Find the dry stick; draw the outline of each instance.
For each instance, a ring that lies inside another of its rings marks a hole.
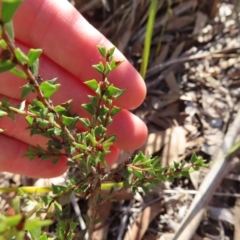
[[[206,207],[219,184],[223,179],[224,177],[230,170],[239,160],[235,157],[232,161],[223,155],[228,154],[235,141],[240,129],[240,109],[236,116],[234,121],[226,134],[223,142],[222,149],[218,154],[217,159],[213,164],[211,168],[206,176],[203,181],[193,201],[187,214],[181,223],[181,224],[173,239],[174,240],[184,239],[185,240],[191,239],[197,228],[201,220]]]

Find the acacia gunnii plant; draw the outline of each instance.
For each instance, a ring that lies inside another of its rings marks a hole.
[[[52,161],[52,164],[58,164],[60,156],[67,156],[69,167],[77,169],[81,172],[80,178],[69,173],[69,180],[65,186],[52,185],[51,194],[29,194],[22,188],[18,188],[18,192],[12,203],[12,207],[6,212],[0,213],[0,239],[26,239],[26,233],[33,239],[45,240],[50,239],[74,239],[75,230],[78,226],[77,222],[65,220],[60,198],[64,197],[68,198],[72,193],[90,200],[90,215],[87,221],[87,227],[82,232],[87,234],[89,240],[91,238],[96,220],[96,213],[99,207],[106,201],[114,197],[114,195],[123,189],[130,188],[134,193],[141,188],[144,192],[148,193],[151,187],[156,186],[162,181],[171,181],[175,178],[183,176],[188,177],[190,172],[206,166],[203,159],[193,154],[190,163],[183,161],[168,167],[162,167],[160,158],[147,155],[140,152],[135,156],[118,165],[115,169],[108,170],[105,157],[116,139],[115,135],[108,136],[105,132],[112,121],[112,117],[122,110],[113,104],[114,100],[122,96],[124,90],[118,88],[108,81],[108,75],[122,63],[114,59],[114,47],[109,49],[98,45],[97,48],[104,61],[92,66],[99,74],[99,80],[92,79],[84,82],[94,93],[89,96],[89,102],[81,105],[90,114],[91,118],[85,118],[71,112],[71,100],[59,105],[54,105],[50,97],[61,87],[56,79],[44,80],[38,73],[39,56],[43,53],[41,49],[30,49],[26,55],[14,43],[14,31],[12,23],[13,16],[22,0],[1,0],[0,39],[0,72],[9,72],[27,80],[22,89],[21,95],[22,103],[18,106],[12,106],[8,98],[2,98],[0,102],[0,117],[8,117],[14,120],[16,114],[23,114],[27,122],[30,135],[41,135],[48,139],[47,147],[39,146],[35,147],[31,146],[24,156],[32,161],[37,157],[47,161]],[[107,197],[101,197],[101,189],[105,182],[114,182],[114,178],[119,172],[123,173],[122,182],[117,184],[118,190],[111,188]],[[57,222],[55,233],[50,236],[41,228],[52,224]],[[28,105],[24,99],[33,91],[35,98]],[[80,123],[85,127],[85,131],[80,132],[76,127],[76,123]],[[26,205],[33,206],[30,211],[23,210]],[[5,131],[0,126],[1,134]]]

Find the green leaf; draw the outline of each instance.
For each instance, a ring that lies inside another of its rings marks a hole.
[[[41,156],[41,160],[47,160],[53,158],[53,155],[46,154]]]
[[[189,171],[183,171],[181,172],[182,176],[189,178],[190,178],[190,176]]]
[[[115,47],[113,47],[108,50],[109,56],[113,56],[115,49]]]
[[[81,149],[86,150],[88,149],[86,145],[85,147],[85,145],[74,142],[72,144],[77,147]]]
[[[7,44],[2,38],[0,41],[0,47],[4,49],[7,49]]]
[[[108,108],[103,105],[102,107],[101,105],[99,112],[99,116],[105,117],[104,116],[109,112],[109,108]]]
[[[65,187],[60,185],[54,185],[52,182],[52,190],[53,194],[58,194],[63,193],[61,192],[65,190]]]
[[[42,49],[30,49],[28,55],[28,63],[27,61],[28,66],[32,66],[34,62],[38,59],[42,52]]]
[[[0,110],[0,117],[7,116],[9,114],[7,112]]]
[[[71,109],[72,103],[72,99],[70,100],[66,101],[68,102],[61,103],[62,108],[63,107],[68,111],[72,110]]]
[[[39,240],[50,240],[47,236],[47,235],[48,234],[44,233],[40,236]],[[53,239],[53,238],[52,237],[52,239]]]
[[[98,101],[97,97],[89,95],[88,96],[90,100],[90,101],[94,107],[97,107],[98,103]]]
[[[15,67],[16,63],[14,63],[8,60],[6,61],[0,60],[0,73],[3,72],[9,71],[11,69]]]
[[[5,23],[6,23],[12,20],[13,16],[15,13],[20,4],[21,4],[22,0],[2,0],[1,3],[2,1],[1,20]]]
[[[146,156],[142,163],[143,164],[147,166],[153,165],[151,164],[154,162],[154,158],[149,157],[151,156]]]
[[[56,208],[58,210],[62,212],[62,206],[58,201],[54,201],[54,205]],[[64,191],[66,188],[67,187],[64,187]],[[60,187],[59,185],[58,187]]]
[[[81,153],[77,155],[72,158],[72,160],[79,159],[83,157],[84,155],[84,153]]]
[[[180,163],[178,163],[174,161],[174,168],[177,169],[179,168]]]
[[[106,47],[102,46],[97,46],[97,48],[102,57],[106,58],[106,56],[107,52]]]
[[[91,134],[89,132],[87,138],[91,141],[92,145],[92,146],[96,146],[97,142],[96,138],[94,138],[96,137]],[[94,134],[94,133],[93,132],[93,134]]]
[[[14,42],[14,32],[13,25],[12,21],[9,22],[4,24],[5,29],[11,41]]]
[[[97,119],[100,124],[103,125],[105,124],[105,118],[101,116],[99,116],[98,119]]]
[[[67,126],[72,129],[74,128],[79,118],[80,117],[74,117],[76,118],[65,116],[66,115],[62,115],[62,121],[65,126]]]
[[[103,133],[107,131],[107,129],[101,125],[99,126],[98,126],[94,128],[94,132],[96,136],[99,136]]]
[[[135,195],[138,191],[137,187],[131,187],[131,190]]]
[[[23,216],[21,215],[23,214],[17,214],[17,215],[6,217],[4,220],[5,223],[10,226],[16,226],[21,220]]]
[[[16,57],[19,62],[23,63],[28,62],[28,57],[22,52],[20,48],[16,48],[14,51]]]
[[[106,127],[110,125],[112,123],[113,119],[109,116],[105,125]]]
[[[88,104],[83,104],[81,105],[86,111],[92,115],[96,114],[95,113],[95,109],[94,106],[90,103]]]
[[[36,60],[32,65],[30,68],[33,74],[33,75],[38,77],[39,63],[39,59],[36,59]]]
[[[154,168],[158,168],[160,166],[161,162],[161,158],[156,158],[152,164],[152,165]]]
[[[42,109],[45,109],[46,108],[44,104],[41,102],[35,99],[32,101],[32,104]]]
[[[29,84],[24,85],[22,88],[21,96],[19,97],[24,98],[34,90],[34,89],[33,85],[32,85],[28,83]]]
[[[203,158],[199,157],[198,158],[196,162],[195,160],[195,165],[201,166],[205,161]]]
[[[141,187],[146,195],[149,194],[150,190],[149,188],[143,185],[141,185]]]
[[[45,128],[49,125],[49,121],[46,120],[41,118],[37,118],[36,121],[36,122],[40,128]]]
[[[135,157],[132,162],[133,164],[136,163],[144,161],[145,157],[146,158],[142,152],[139,152]]]
[[[2,99],[2,106],[7,108],[10,107],[11,107],[11,105],[9,101],[4,97]]]
[[[114,142],[116,141],[116,136],[114,135],[112,135],[106,139],[102,144],[104,148],[105,150],[105,148],[109,148],[113,143]]]
[[[56,149],[62,150],[60,149],[62,149],[61,142],[60,140],[56,139],[54,140],[49,140],[48,142],[48,146],[51,146],[55,148],[55,154],[56,153],[60,152],[58,151],[56,151]],[[49,151],[51,152],[50,149]]]
[[[55,165],[59,162],[60,158],[61,157],[57,157],[52,160],[52,164]]]
[[[34,229],[38,227],[42,227],[51,225],[53,223],[52,220],[42,220],[38,218],[33,218],[35,219],[29,219],[25,222],[24,226],[24,230],[28,230],[29,231]]]
[[[66,110],[67,109],[59,105],[58,105],[56,106],[55,106],[54,110],[60,114],[60,115],[64,115],[62,114],[67,115],[68,113],[68,111]]]
[[[55,120],[55,115],[51,112],[49,113],[48,114],[48,118],[50,123],[53,124],[54,124]]]
[[[114,106],[111,111],[110,116],[113,116],[120,112],[120,111],[123,109],[115,106]]]
[[[43,135],[43,132],[41,130],[37,129],[31,129],[30,134],[31,136],[36,135]]]
[[[29,125],[32,125],[34,118],[30,116],[26,116],[26,119]]]
[[[62,132],[62,129],[60,128],[50,128],[47,130],[48,134],[52,135],[53,134],[57,136],[60,136]]]
[[[48,98],[58,90],[58,88],[62,85],[58,84],[52,84],[48,81],[43,82],[40,86],[40,89],[43,91],[44,97]]]
[[[181,162],[180,168],[183,168],[185,166],[186,162],[187,161],[183,160]]]
[[[200,168],[201,167],[195,166],[192,168],[196,171],[198,171]]]
[[[41,235],[41,227],[36,227],[30,230],[29,231],[33,240],[39,240]]]
[[[46,150],[39,145],[37,145],[37,149],[38,155],[40,153],[41,154],[45,154],[46,152]]]
[[[39,111],[41,119],[42,118],[46,118],[48,114],[48,108],[46,107],[44,108]],[[52,123],[52,122],[51,121],[51,123]]]
[[[91,124],[88,118],[79,118],[79,120],[86,128],[90,128]]]
[[[98,86],[95,92],[96,92],[96,93],[99,98],[102,97],[102,91],[100,86],[98,84]]]
[[[54,78],[50,80],[48,80],[46,81],[53,85],[56,83],[57,79],[58,78]],[[71,101],[73,100],[68,100]]]
[[[111,71],[112,69],[109,63],[107,62],[105,66],[105,73],[104,71],[105,76],[109,76],[108,75]]]
[[[190,160],[191,163],[195,163],[198,159],[197,155],[195,154],[197,153],[193,153]]]
[[[21,78],[26,79],[27,79],[27,75],[23,72],[17,68],[15,67],[9,70],[11,71],[8,71],[15,75]]]
[[[26,153],[23,157],[29,158],[31,161],[35,159],[36,155],[36,151],[34,147],[30,145],[28,151]]]
[[[104,66],[102,62],[100,62],[100,63],[96,65],[92,65],[92,66],[95,70],[101,74],[105,73],[104,72]]]
[[[151,167],[145,169],[150,173],[155,174],[155,172],[153,168]]]
[[[112,96],[117,97],[115,96],[119,97],[123,94],[125,90],[122,90],[112,85],[110,85],[107,89],[105,93],[105,96]]]
[[[76,149],[75,147],[71,146],[67,146],[66,151],[68,155],[73,155]]]
[[[124,62],[125,61],[117,61],[113,60],[110,62],[110,66],[112,70],[116,69],[120,64]]]
[[[98,87],[98,82],[94,79],[86,81],[84,83],[93,90],[96,91]]]
[[[172,182],[173,182],[175,178],[173,177],[175,176],[167,176],[166,179],[167,181]]]
[[[46,207],[50,204],[53,198],[51,198],[53,197],[49,195],[45,195],[43,196],[39,196],[40,198],[44,203]]]

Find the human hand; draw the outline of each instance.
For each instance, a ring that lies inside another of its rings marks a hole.
[[[48,0],[25,0],[18,10],[14,18],[14,24],[16,43],[21,49],[26,51],[30,48],[43,48],[43,55],[40,60],[39,74],[45,79],[50,79],[57,77],[61,87],[52,97],[53,103],[58,104],[73,98],[73,111],[78,113],[82,116],[86,116],[86,112],[82,109],[81,104],[88,102],[87,94],[90,94],[90,90],[83,84],[84,81],[95,78],[99,80],[99,75],[93,70],[91,66],[99,62],[101,58],[96,48],[97,44],[108,48],[113,47],[111,43],[85,20],[74,8],[68,1]],[[24,116],[16,115],[16,121],[13,121],[7,117],[0,118],[0,127],[4,130],[4,134],[0,134],[0,171],[6,171],[34,177],[42,177],[47,178],[56,176],[61,174],[68,169],[66,165],[67,159],[63,156],[57,164],[53,165],[51,161],[36,159],[30,162],[28,158],[23,157],[28,148],[29,144],[34,146],[46,144],[46,139],[40,136],[34,136],[30,137],[29,130],[26,130],[27,124]],[[122,110],[119,114],[114,117],[113,121],[108,130],[108,134],[116,134],[117,140],[115,144],[112,148],[112,152],[106,156],[108,164],[112,164],[118,157],[119,149],[132,150],[141,146],[144,142],[147,135],[147,129],[144,123],[138,118],[126,110]],[[115,50],[114,56],[116,60],[125,60],[120,67],[113,71],[110,75],[109,79],[115,86],[126,90],[123,96],[116,101],[116,105],[126,109],[132,109],[140,105],[145,98],[146,90],[145,85],[141,77],[119,51]],[[10,99],[12,104],[16,105],[20,103],[20,99],[21,87],[26,84],[26,80],[18,78],[8,73],[4,73],[0,75],[0,98],[5,96]],[[34,98],[34,94],[30,94],[27,98],[28,103]]]

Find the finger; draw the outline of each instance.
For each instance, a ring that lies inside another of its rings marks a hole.
[[[58,176],[64,173],[67,169],[67,157],[61,157],[58,164],[53,165],[51,161],[46,160],[42,161],[38,158],[32,161],[25,157],[22,156],[27,152],[28,148],[28,144],[25,143],[12,138],[1,134],[0,137],[0,172],[5,171],[19,174],[24,175],[31,177],[40,178],[38,177],[48,178]]]
[[[58,81],[61,85],[60,89],[52,97],[53,103],[56,105],[68,101],[69,99],[73,99],[72,111],[77,113],[82,117],[89,116],[81,106],[82,103],[90,102],[86,94],[93,94],[84,84],[80,82],[71,74],[43,55],[40,62],[40,74],[44,76],[50,75],[50,79],[59,76]],[[114,119],[113,123],[110,125],[108,133],[117,135],[117,139],[116,146],[125,150],[133,150],[139,148],[144,142],[147,135],[147,130],[144,123],[132,114],[125,110],[122,110]],[[1,73],[0,92],[3,95],[14,99],[18,99],[21,93],[21,87],[26,83],[26,79],[21,79],[9,73]],[[0,119],[0,122],[7,128],[9,132],[8,134],[13,137],[21,136],[21,140],[30,143],[34,140],[29,137],[29,131],[25,129],[28,126],[23,116],[18,116],[18,128],[10,119],[6,118]],[[27,97],[28,103],[34,98],[36,98],[35,94],[31,94]],[[16,106],[21,103],[17,101],[12,105]],[[20,45],[24,50],[27,46]]]
[[[108,131],[107,130],[108,135],[116,134],[116,141],[115,145],[120,148],[124,150],[129,151],[137,149],[141,147],[145,142],[148,132],[147,128],[143,121],[133,114],[125,110],[120,111],[117,115],[113,117],[113,123],[109,126]]]
[[[80,105],[83,103],[89,102],[87,95],[92,94],[93,96],[93,91],[90,90],[86,85],[81,82],[77,80],[77,78],[45,56],[43,54],[40,58],[39,71],[39,75],[45,80],[49,80],[57,78],[57,83],[60,83],[61,85],[60,89],[54,94],[51,97],[55,105],[63,103],[69,100],[74,99],[73,103],[74,105],[74,111],[79,112],[81,115],[85,113]],[[26,80],[18,77],[10,73],[1,73],[0,89],[0,93],[3,95],[8,96],[15,99],[20,99],[22,88],[27,82]],[[16,41],[16,45],[22,49],[27,54],[28,49],[25,45]],[[36,93],[30,93],[26,98],[29,103],[36,97]]]
[[[99,79],[99,75],[93,71],[91,66],[100,61],[99,54],[96,49],[96,45],[103,45],[109,48],[113,45],[101,34],[86,21],[68,1],[57,1],[39,0],[37,1],[25,0],[19,8],[14,19],[14,23],[17,39],[32,47],[38,48],[42,48],[45,54],[54,61],[82,81],[94,78]],[[117,87],[127,90],[123,97],[118,100],[117,104],[127,109],[131,109],[139,106],[144,99],[146,94],[146,87],[141,77],[134,68],[124,57],[118,50],[114,55],[117,60],[126,60],[121,66],[110,74],[110,81],[114,83]]]
[[[53,164],[51,160],[41,160],[39,157],[31,161],[28,158],[24,157],[29,147],[29,145],[23,142],[1,134],[0,137],[0,172],[5,171],[19,174],[35,178],[50,178],[58,176],[64,173],[68,169],[67,162],[67,157],[61,157],[57,164]],[[106,155],[106,161],[109,166],[113,164],[117,159],[120,151],[116,148],[112,147],[110,153]]]
[[[138,148],[142,146],[145,141],[147,134],[147,129],[145,124],[137,117],[131,113],[125,110],[123,110],[113,117],[113,122],[110,126],[108,130],[108,135],[116,134],[117,139],[114,144],[115,146],[124,150],[133,150]],[[12,121],[9,117],[4,117],[0,118],[0,124],[1,128],[5,131],[5,134],[29,144],[37,143],[42,146],[45,146],[47,142],[47,139],[39,135],[30,136],[29,130],[27,129],[28,125],[23,115],[15,114],[15,121]],[[10,103],[15,107],[21,103],[17,100],[9,99]],[[0,94],[0,100],[2,97]]]

